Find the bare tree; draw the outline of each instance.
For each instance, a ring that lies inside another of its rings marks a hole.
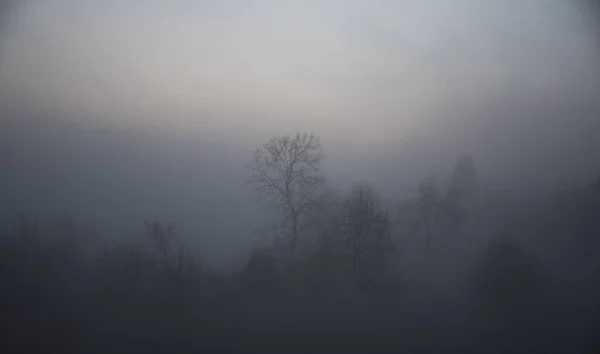
[[[453,200],[453,202],[463,206],[471,200],[476,197],[479,191],[479,182],[476,169],[474,164],[473,159],[469,154],[464,156],[458,156],[455,166],[453,174],[448,184],[447,197]]]
[[[159,220],[155,220],[152,222],[147,222],[145,223],[147,234],[151,241],[157,249],[161,254],[163,259],[163,266],[167,269],[169,266],[169,252],[171,248],[172,241],[175,241],[176,237],[174,230],[174,225],[170,224],[165,227]]]
[[[467,210],[473,201],[477,196],[479,188],[479,183],[472,157],[467,155],[458,157],[453,174],[448,184],[447,191],[442,195],[433,176],[431,175],[425,178],[421,183],[419,189],[419,221],[420,227],[424,234],[426,241],[425,249],[428,253],[432,241],[442,226],[446,231],[457,232],[465,221]]]
[[[313,134],[305,133],[298,133],[293,137],[288,136],[274,137],[255,152],[253,161],[249,166],[253,172],[250,182],[260,191],[262,197],[284,212],[284,221],[290,228],[287,260],[294,256],[299,234],[311,225],[311,219],[314,209],[315,196],[318,188],[325,179],[320,169],[320,165],[324,157],[319,138]]]
[[[421,182],[419,190],[419,218],[422,230],[424,231],[426,242],[425,248],[427,253],[428,251],[432,240],[436,233],[442,212],[442,196],[436,185],[434,177],[430,175]]]
[[[458,157],[455,166],[453,174],[449,182],[444,201],[444,209],[446,228],[455,233],[459,231],[466,222],[468,213],[472,208],[479,194],[479,182],[475,166],[471,156],[467,155]]]
[[[35,240],[38,234],[39,229],[37,220],[31,220],[21,213],[18,213],[16,218],[17,220],[16,229],[16,233],[24,243],[29,245],[31,243]]]
[[[353,286],[360,286],[371,276],[381,273],[387,262],[389,254],[393,249],[391,242],[391,227],[387,211],[383,210],[374,191],[368,186],[359,185],[354,187],[350,194],[343,204],[339,219],[340,224],[338,230],[341,234],[343,241],[345,253],[350,260]]]
[[[162,256],[163,267],[167,273],[168,277],[170,294],[172,293],[176,278],[179,282],[183,277],[183,273],[186,269],[190,270],[192,266],[192,259],[191,255],[187,250],[185,243],[178,237],[173,222],[165,226],[159,221],[154,221],[145,223],[148,236]]]

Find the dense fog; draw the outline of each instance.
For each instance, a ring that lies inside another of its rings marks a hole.
[[[313,1],[83,1],[0,1],[0,315],[2,352],[114,353],[145,352],[331,352],[336,351],[418,353],[591,353],[600,351],[600,90],[597,9],[592,2],[546,1]]]

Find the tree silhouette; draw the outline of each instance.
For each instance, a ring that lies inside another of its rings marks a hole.
[[[453,174],[450,180],[445,194],[442,194],[436,184],[435,178],[431,175],[422,180],[419,189],[419,211],[418,224],[425,236],[426,242],[425,251],[428,252],[432,241],[442,226],[446,230],[456,232],[461,228],[466,219],[467,213],[474,199],[477,197],[479,189],[479,183],[472,157],[467,155],[458,157]]]
[[[375,193],[370,187],[363,185],[358,185],[353,188],[348,197],[343,203],[339,220],[339,231],[342,237],[345,256],[349,259],[351,266],[351,277],[354,287],[360,287],[373,278],[373,276],[383,271],[392,247],[390,240],[391,236],[391,229],[387,212],[382,209]]]
[[[289,245],[287,257],[289,261],[294,256],[299,234],[310,225],[317,189],[324,180],[324,176],[320,171],[320,165],[324,157],[319,138],[313,134],[305,133],[298,133],[293,137],[288,136],[274,137],[255,152],[253,161],[249,166],[253,172],[250,182],[261,192],[261,196],[283,211],[286,223],[290,224]]]
[[[532,255],[521,246],[508,240],[496,239],[491,242],[481,258],[478,267],[475,272],[475,289],[479,303],[487,313],[505,316],[524,315],[533,309],[535,304],[541,301],[543,293],[543,277]]]
[[[442,196],[436,185],[434,177],[430,175],[421,182],[419,190],[419,220],[425,235],[426,241],[425,248],[427,253],[429,250],[430,244],[437,230],[442,211]]]
[[[191,256],[187,250],[185,244],[176,233],[175,226],[172,222],[166,226],[156,219],[155,221],[145,223],[147,235],[158,251],[161,255],[162,259],[161,263],[168,276],[169,289],[169,293],[172,294],[174,290],[176,280],[180,281],[183,277],[183,273],[186,267],[189,269],[192,263]]]
[[[450,228],[455,231],[459,230],[463,225],[466,220],[468,210],[471,208],[473,201],[477,198],[479,191],[479,182],[473,159],[470,155],[465,155],[457,158],[453,174],[449,182],[444,203],[446,218]]]
[[[250,291],[257,291],[263,294],[263,295],[269,292],[276,292],[281,289],[281,276],[278,267],[277,259],[270,254],[265,250],[257,250],[252,253],[250,258],[243,270],[242,273],[245,285]]]

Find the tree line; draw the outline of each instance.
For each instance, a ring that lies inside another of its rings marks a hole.
[[[248,166],[251,186],[257,190],[265,203],[279,212],[280,218],[272,238],[252,251],[242,267],[228,271],[215,271],[178,231],[175,224],[154,219],[141,224],[145,242],[124,242],[116,248],[101,250],[88,247],[74,220],[65,217],[44,228],[24,215],[18,214],[12,231],[2,236],[0,254],[1,299],[4,346],[19,349],[14,352],[54,350],[65,352],[163,352],[175,350],[179,352],[253,352],[271,349],[292,351],[349,349],[374,351],[423,352],[453,351],[466,352],[591,352],[599,345],[594,335],[600,326],[597,304],[600,294],[600,180],[576,190],[558,192],[542,204],[515,202],[502,193],[491,195],[481,188],[472,156],[458,156],[451,178],[444,186],[432,175],[423,178],[412,199],[394,206],[385,205],[374,187],[362,182],[343,192],[328,183],[322,167],[325,156],[319,137],[309,133],[274,137],[256,150]]]

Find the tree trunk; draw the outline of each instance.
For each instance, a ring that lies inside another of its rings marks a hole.
[[[298,219],[296,214],[293,215],[292,228],[292,234],[291,236],[289,248],[287,260],[289,261],[294,257],[298,231]]]

